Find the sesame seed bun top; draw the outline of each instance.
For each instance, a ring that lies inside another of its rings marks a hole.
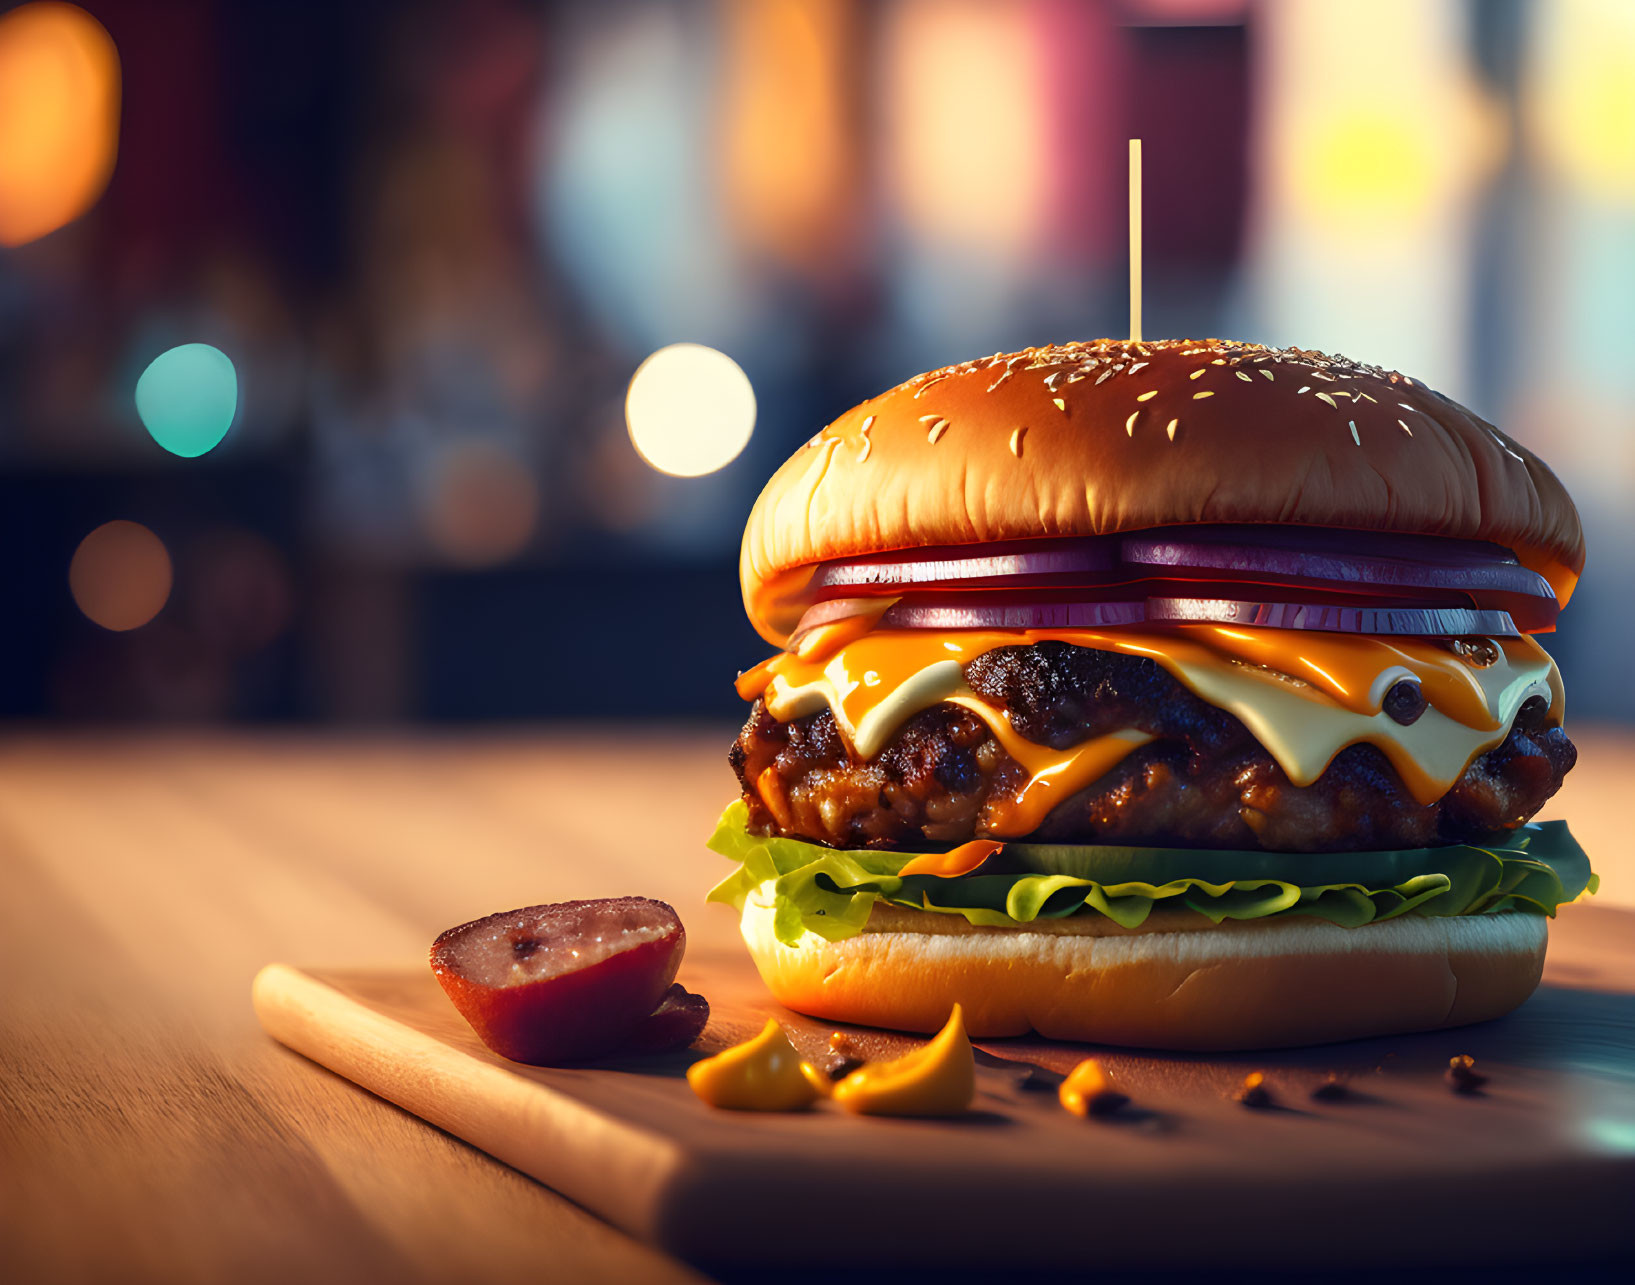
[[[1551,583],[1564,606],[1585,560],[1580,517],[1561,483],[1537,457],[1470,411],[1405,375],[1319,353],[1212,339],[1080,342],[1001,354],[922,374],[844,413],[795,453],[769,480],[750,514],[741,549],[741,585],[749,617],[762,636],[780,646],[801,614],[809,571],[823,561],[899,549],[1033,538],[1102,535],[1182,523],[1285,523],[1490,541],[1507,547]]]

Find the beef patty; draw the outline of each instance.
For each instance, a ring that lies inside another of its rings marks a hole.
[[[1311,786],[1296,787],[1237,717],[1198,698],[1151,660],[1050,641],[989,651],[966,666],[966,681],[976,694],[1008,713],[1014,728],[1028,740],[1060,749],[1125,727],[1155,736],[1095,783],[1057,805],[1031,837],[1036,841],[1308,851],[1372,850],[1429,846],[1488,836],[1524,823],[1557,790],[1577,751],[1560,726],[1549,723],[1547,701],[1534,697],[1523,706],[1503,742],[1476,758],[1446,796],[1427,806],[1416,802],[1382,752],[1366,743],[1345,748]],[[991,802],[1012,800],[1029,776],[1000,746],[981,719],[957,705],[939,704],[908,719],[876,758],[860,762],[850,754],[829,710],[781,724],[757,701],[729,756],[749,807],[751,829],[845,847],[938,849],[990,834]]]

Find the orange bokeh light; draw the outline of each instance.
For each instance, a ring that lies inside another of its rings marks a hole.
[[[169,597],[173,580],[171,560],[162,542],[145,525],[117,519],[95,529],[80,542],[69,567],[69,583],[72,596],[83,613],[96,624],[113,631],[126,631],[145,625],[163,608]]]
[[[470,442],[454,445],[440,460],[425,516],[427,533],[433,546],[450,563],[471,568],[497,565],[519,554],[527,545],[538,523],[540,497],[536,482],[524,463],[505,449],[488,443]]]
[[[120,70],[117,52],[105,29],[85,11],[64,3],[33,3],[0,16],[0,245],[17,246],[46,235],[83,214],[99,198],[112,172],[116,155],[120,106]]]
[[[883,19],[883,44],[886,181],[893,200],[920,235],[947,245],[979,248],[990,254],[1028,252],[1043,230],[1050,187],[1050,108],[1039,88],[1045,77],[1043,54],[1028,7],[990,5],[980,0],[904,0]]]
[[[855,221],[857,177],[848,106],[849,50],[856,37],[855,10],[844,0],[732,0],[723,11],[727,21],[722,95],[723,159],[728,204],[740,232],[752,243],[794,262],[814,267],[830,261]]]

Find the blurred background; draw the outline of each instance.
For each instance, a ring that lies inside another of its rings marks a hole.
[[[927,367],[1035,343],[1124,332],[1126,138],[1145,140],[1146,334],[1215,335],[1319,348],[1406,370],[1471,406],[1544,455],[1576,494],[1589,531],[1589,575],[1555,637],[1577,719],[1635,720],[1635,504],[1635,5],[1625,0],[566,0],[560,1],[112,0],[0,7],[0,717],[13,721],[382,723],[595,717],[732,718],[732,675],[765,655],[737,602],[736,541],[759,484],[799,443],[849,405]]]

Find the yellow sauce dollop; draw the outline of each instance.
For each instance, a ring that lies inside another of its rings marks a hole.
[[[1058,1094],[1061,1105],[1071,1113],[1084,1117],[1110,1114],[1127,1103],[1129,1098],[1115,1087],[1098,1059],[1088,1057],[1075,1065],[1060,1085]]]
[[[709,1105],[724,1109],[758,1111],[794,1111],[809,1107],[820,1094],[817,1082],[822,1078],[803,1069],[800,1056],[776,1020],[769,1018],[758,1036],[694,1064],[687,1069],[687,1079],[695,1094]]]
[[[964,1027],[962,1007],[956,1003],[945,1027],[924,1046],[895,1060],[865,1065],[844,1078],[832,1090],[832,1098],[845,1109],[860,1114],[911,1116],[941,1116],[961,1114],[969,1109],[975,1095],[974,1056]]]

